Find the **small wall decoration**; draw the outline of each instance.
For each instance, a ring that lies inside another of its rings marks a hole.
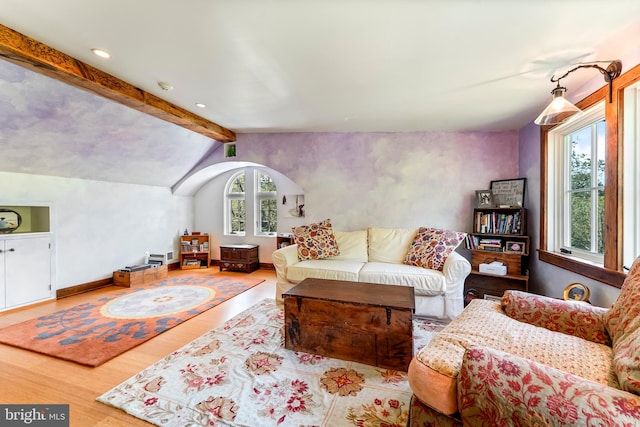
[[[524,254],[525,252],[525,246],[522,242],[508,241],[507,241],[505,245],[505,252],[508,253]]]
[[[22,223],[22,218],[20,214],[14,210],[1,208],[0,211],[0,234],[6,234],[11,233],[17,229]]]
[[[284,204],[284,217],[305,217],[305,212],[304,208],[305,204],[305,196],[302,194],[299,195],[287,195],[283,196],[282,201],[283,206]]]
[[[524,207],[524,198],[525,194],[526,178],[517,178],[519,179],[499,180],[491,181],[490,186],[494,201],[495,206],[500,207]]]
[[[487,208],[494,207],[494,203],[492,194],[492,190],[476,190],[476,199],[478,208]]]
[[[566,287],[563,294],[564,300],[580,301],[584,301],[588,302],[590,296],[590,292],[589,288],[584,285],[580,283],[572,283]]]

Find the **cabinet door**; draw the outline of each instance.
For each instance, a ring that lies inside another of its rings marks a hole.
[[[5,306],[10,307],[46,299],[51,297],[51,260],[50,237],[31,237],[33,238],[6,239],[4,252],[5,264],[5,293],[6,297]]]

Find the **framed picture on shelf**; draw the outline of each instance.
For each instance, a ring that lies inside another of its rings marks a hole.
[[[517,178],[519,179],[497,180],[491,181],[490,188],[493,198],[495,206],[500,207],[524,207],[524,198],[525,194],[526,178]]]
[[[581,301],[588,301],[590,296],[590,292],[589,288],[584,285],[580,283],[572,283],[566,287],[563,294],[564,300]]]
[[[505,250],[504,250],[506,253],[523,254],[525,253],[525,246],[522,242],[508,241],[507,241],[505,245]]]
[[[476,202],[478,208],[487,208],[494,207],[493,198],[491,190],[476,190]]]

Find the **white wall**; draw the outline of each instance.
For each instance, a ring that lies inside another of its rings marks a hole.
[[[276,236],[254,236],[254,229],[255,219],[253,210],[247,209],[247,231],[245,236],[224,236],[224,201],[225,187],[231,176],[240,170],[245,170],[247,183],[245,196],[247,200],[253,199],[254,190],[251,184],[254,172],[258,168],[270,175],[276,186],[279,200],[285,195],[304,193],[303,189],[283,175],[272,169],[263,167],[257,166],[244,167],[225,172],[213,178],[198,191],[194,199],[195,203],[195,223],[198,231],[209,233],[211,245],[210,247],[212,260],[220,260],[219,245],[224,244],[234,244],[249,243],[259,245],[259,257],[261,263],[272,263],[271,253],[276,250]],[[285,216],[281,205],[279,202],[278,219],[278,232],[283,233],[291,232],[291,227],[305,224],[305,218],[291,218]]]
[[[50,203],[53,208],[52,229],[54,240],[54,266],[55,274],[53,288],[60,289],[110,277],[114,271],[125,266],[144,262],[145,250],[153,253],[165,253],[173,251],[177,259],[179,235],[185,227],[193,228],[193,198],[172,196],[169,188],[34,175],[0,172],[0,205],[28,205],[33,202]]]

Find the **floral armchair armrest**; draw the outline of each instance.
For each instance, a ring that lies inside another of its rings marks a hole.
[[[557,426],[594,425],[618,426],[622,427],[640,425],[640,397],[618,389],[590,381],[530,360],[485,347],[470,347],[465,353],[458,381],[458,403],[463,425],[484,426],[513,425]]]
[[[594,342],[611,346],[611,340],[605,326],[604,315],[608,310],[604,308],[593,306],[587,303],[561,300],[519,291],[509,290],[504,293],[501,302],[502,308],[508,316],[516,320],[558,332],[579,337]]]

